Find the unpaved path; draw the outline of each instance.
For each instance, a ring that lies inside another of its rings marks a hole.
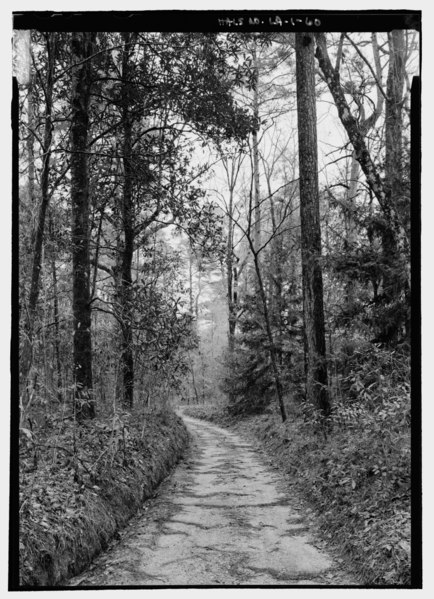
[[[132,520],[115,545],[96,559],[90,569],[70,581],[69,585],[151,585],[304,585],[351,584],[328,555],[314,547],[301,513],[281,484],[277,476],[266,467],[252,446],[235,434],[208,423],[187,417],[183,417],[193,437],[193,445],[189,458],[180,464],[172,476],[162,484],[156,498],[145,504],[141,514]]]

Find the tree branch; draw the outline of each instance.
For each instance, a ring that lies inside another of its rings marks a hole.
[[[343,34],[345,37],[351,44],[354,48],[358,54],[368,67],[376,83],[379,90],[383,96],[386,101],[388,101],[387,97],[383,89],[381,84],[376,75],[369,62],[362,53],[357,46],[351,39],[347,33]]]
[[[316,33],[317,42],[316,55],[319,65],[334,101],[341,121],[353,146],[358,161],[364,173],[369,186],[372,190],[383,210],[386,208],[386,193],[384,184],[367,148],[364,136],[359,125],[351,112],[340,83],[339,73],[335,72],[329,58],[327,47],[326,38],[324,33]]]

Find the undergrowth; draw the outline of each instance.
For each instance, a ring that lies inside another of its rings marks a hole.
[[[281,421],[276,408],[268,408],[264,414],[247,416],[237,420],[212,408],[191,409],[189,414],[224,425],[231,425],[263,446],[269,457],[285,474],[287,480],[314,510],[321,536],[335,547],[350,568],[365,585],[410,585],[410,424],[409,396],[395,388],[376,400],[375,406],[364,402],[335,405],[326,429],[316,419],[316,413],[309,405],[287,403],[288,419],[284,425]]]
[[[139,415],[117,414],[109,418],[100,417],[78,427],[71,418],[53,417],[49,426],[37,433],[25,428],[21,429],[20,450],[20,498],[19,513],[20,535],[20,587],[61,585],[66,579],[80,572],[98,552],[105,548],[118,529],[124,526],[146,498],[150,497],[156,487],[180,457],[187,443],[188,434],[181,420],[173,412],[163,411]]]

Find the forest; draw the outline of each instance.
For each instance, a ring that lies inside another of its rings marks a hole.
[[[310,504],[320,533],[337,551],[360,585],[411,585],[411,424],[412,270],[412,145],[418,112],[419,32],[412,29],[373,32],[221,33],[42,31],[14,30],[18,171],[18,242],[19,360],[17,393],[13,397],[19,430],[18,531],[10,553],[19,556],[16,587],[56,586],[82,571],[123,527],[187,451],[191,437],[182,421],[185,415],[233,429],[257,441]]]

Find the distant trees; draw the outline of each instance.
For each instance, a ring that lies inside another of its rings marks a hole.
[[[228,316],[228,347],[230,355],[232,355],[235,347],[235,335],[237,318],[238,300],[238,293],[239,259],[235,252],[235,234],[236,222],[234,200],[235,190],[239,174],[245,155],[241,150],[231,155],[224,154],[224,151],[220,147],[220,154],[221,162],[225,172],[228,197],[225,203],[225,209],[227,216],[227,224],[226,265],[226,273]]]
[[[49,191],[49,180],[52,152],[53,122],[53,95],[54,75],[57,47],[56,34],[52,33],[45,36],[46,63],[45,68],[45,79],[43,86],[45,99],[43,121],[39,129],[40,123],[35,122],[35,76],[31,74],[29,86],[27,92],[27,129],[26,136],[27,140],[28,182],[28,199],[31,204],[40,196],[39,206],[35,230],[31,237],[33,242],[30,285],[25,313],[21,311],[22,321],[22,350],[20,364],[20,380],[22,387],[26,386],[28,376],[32,361],[33,346],[36,312],[39,299],[43,246],[46,224],[46,219],[50,196]],[[35,195],[35,174],[33,162],[35,158],[34,147],[36,128],[38,128],[38,140],[42,157],[42,166],[39,179],[39,193]],[[30,45],[28,59],[32,59],[32,51]],[[42,127],[42,140],[40,131]]]
[[[346,353],[352,344],[379,342],[393,349],[408,340],[410,305],[409,258],[409,188],[408,99],[410,66],[415,54],[415,37],[403,31],[387,34],[224,34],[112,32],[98,33],[31,33],[32,77],[20,90],[21,125],[20,232],[20,391],[24,415],[34,404],[75,405],[78,419],[90,418],[102,405],[125,409],[177,386],[177,374],[191,371],[190,357],[198,341],[199,298],[219,260],[225,283],[229,364],[226,388],[233,411],[261,410],[275,397],[284,420],[289,396],[303,398],[327,415],[334,400],[352,385]],[[344,136],[318,163],[316,122],[322,149],[324,122]],[[212,162],[225,181],[216,192],[211,191]],[[190,248],[187,263],[174,249],[177,243]],[[207,351],[193,359],[199,369]]]
[[[134,51],[135,40],[137,36],[135,33],[125,32],[121,34],[122,42],[120,106],[122,128],[121,155],[123,175],[123,181],[119,209],[122,238],[120,245],[121,250],[118,262],[119,274],[119,299],[122,311],[121,322],[121,353],[122,375],[122,403],[127,409],[132,407],[134,392],[134,367],[132,323],[133,319],[132,306],[132,265],[134,249],[134,212],[133,189],[134,178],[133,171],[133,124],[140,119],[141,112],[133,102],[133,94],[135,90],[133,85],[134,77],[133,67],[131,58]]]
[[[168,365],[182,373],[182,348],[191,333],[190,321],[182,311],[182,266],[167,254],[160,232],[174,225],[194,242],[210,248],[220,232],[217,213],[206,201],[199,181],[208,168],[204,163],[191,166],[193,142],[244,137],[250,126],[249,115],[233,100],[232,91],[248,75],[248,65],[242,69],[229,60],[239,45],[237,38],[184,34],[90,33],[78,32],[71,35],[55,33],[40,37],[32,33],[32,50],[40,59],[26,106],[22,101],[22,119],[29,124],[22,155],[27,147],[28,196],[21,206],[21,215],[32,209],[32,189],[40,180],[41,200],[37,225],[28,237],[33,239],[31,272],[22,270],[22,319],[21,385],[23,412],[34,407],[42,391],[49,402],[74,397],[77,419],[93,417],[98,401],[107,401],[107,391],[124,409],[131,409],[136,392],[156,379],[152,373],[158,370],[176,387],[176,380]],[[55,358],[57,376],[48,380],[40,369],[42,359],[45,365],[48,349]],[[41,274],[47,290],[42,307],[40,302]],[[61,344],[68,339],[69,317],[73,328],[72,343]],[[49,200],[53,198],[49,229],[46,225]],[[32,136],[40,145],[33,156]],[[46,315],[39,329],[37,322],[39,313]],[[69,350],[73,358],[73,369],[69,369]],[[46,314],[53,314],[53,323],[47,322]],[[33,222],[27,221],[25,231],[29,231]],[[22,250],[28,238],[20,238]],[[30,90],[22,88],[22,98]],[[170,268],[171,280],[165,279]]]
[[[257,84],[244,95],[258,125],[252,134],[249,152],[251,172],[242,168],[235,186],[227,183],[232,228],[228,225],[229,244],[238,248],[239,270],[235,334],[230,336],[231,353],[235,356],[225,387],[229,395],[229,408],[234,412],[261,411],[274,393],[289,402],[292,396],[303,397],[327,416],[338,399],[361,384],[353,378],[359,347],[366,349],[365,343],[381,343],[393,348],[406,339],[409,319],[408,246],[409,205],[408,168],[408,142],[402,124],[407,121],[409,82],[404,65],[414,59],[414,34],[404,32],[387,34],[320,34],[275,35],[267,46],[256,45],[250,56],[257,73]],[[316,106],[320,111],[322,127],[332,119],[333,109],[326,115],[323,98],[335,104],[340,123],[333,124],[350,142],[333,148],[335,139],[320,168],[317,161]],[[296,136],[298,140],[298,181],[297,172]],[[297,136],[293,133],[297,116]],[[248,276],[255,268],[256,277]],[[387,86],[382,87],[387,73]],[[256,248],[255,237],[261,240]]]
[[[374,45],[374,55],[377,65],[377,76],[375,81],[379,91],[385,99],[386,111],[385,117],[384,162],[384,177],[381,173],[383,164],[375,164],[365,136],[369,129],[369,121],[375,122],[378,117],[379,108],[373,111],[370,120],[360,120],[356,118],[345,97],[345,88],[341,85],[339,63],[333,68],[328,51],[326,34],[317,34],[317,45],[316,54],[321,71],[336,105],[341,122],[346,131],[371,192],[378,202],[381,213],[369,226],[381,238],[382,256],[378,258],[381,269],[382,294],[376,296],[376,301],[381,307],[376,323],[376,339],[382,342],[388,343],[397,341],[408,318],[407,310],[403,305],[403,295],[408,288],[405,263],[408,259],[408,238],[404,223],[410,216],[405,213],[408,206],[408,188],[404,184],[402,157],[402,113],[405,57],[404,52],[404,31],[388,33],[389,51],[389,62],[386,91],[381,87],[379,60],[377,50]],[[408,296],[404,303],[408,303]]]
[[[228,288],[229,328],[229,360],[237,371],[227,384],[227,391],[234,410],[239,409],[244,402],[252,404],[252,410],[258,409],[269,401],[272,392],[275,396],[283,422],[287,417],[284,403],[280,361],[282,355],[279,333],[273,308],[273,295],[269,293],[268,279],[270,274],[267,270],[268,264],[264,263],[265,249],[275,247],[275,241],[282,233],[287,211],[280,215],[280,223],[276,219],[273,200],[274,193],[268,180],[268,196],[260,188],[261,162],[260,144],[264,134],[263,123],[264,115],[259,113],[264,98],[261,94],[261,61],[265,58],[258,54],[266,52],[266,45],[257,43],[246,48],[251,54],[254,77],[250,98],[245,98],[246,105],[251,107],[253,124],[248,151],[246,145],[233,153],[231,158],[222,155],[229,201],[224,203],[228,219],[228,259],[226,260]],[[250,162],[251,171],[243,191],[245,216],[241,218],[239,207],[235,207],[234,198],[241,161],[246,155]],[[238,280],[244,270],[245,289],[243,302],[238,302]],[[235,329],[238,322],[241,333],[242,345],[237,347],[238,356],[234,355],[235,341]],[[240,248],[235,266],[229,247],[233,248],[235,237]],[[233,293],[234,279],[237,287],[237,299],[235,304]],[[269,226],[271,213],[271,231]]]

